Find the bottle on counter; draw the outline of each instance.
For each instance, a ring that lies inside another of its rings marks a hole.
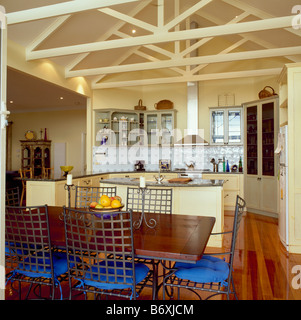
[[[226,166],[225,157],[223,157],[223,172],[226,172]]]
[[[242,161],[241,157],[240,156],[239,165],[239,172],[243,172]]]
[[[227,159],[226,168],[226,172],[230,172],[230,170],[228,161]]]

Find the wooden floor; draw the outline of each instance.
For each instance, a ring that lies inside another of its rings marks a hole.
[[[234,271],[233,276],[236,289],[239,300],[301,300],[301,289],[294,289],[292,285],[292,279],[299,275],[292,272],[293,267],[297,265],[301,265],[301,255],[293,254],[288,254],[279,240],[277,220],[273,218],[247,213],[241,223],[237,240],[235,257],[234,262]],[[233,218],[233,212],[226,212],[225,221],[225,230],[229,230],[232,226]],[[182,290],[181,295],[181,300],[191,300],[196,299],[194,295],[188,291]],[[12,289],[8,286],[6,292],[6,299],[11,301],[18,298]],[[141,294],[139,299],[146,300],[151,300],[151,290],[147,288]],[[228,248],[230,244],[230,239],[225,237],[223,247]],[[214,252],[218,252],[220,249],[212,248],[207,248],[207,251]],[[159,299],[162,299],[162,288],[159,292]],[[67,298],[67,288],[63,288]],[[221,299],[221,297],[216,297],[216,299]]]

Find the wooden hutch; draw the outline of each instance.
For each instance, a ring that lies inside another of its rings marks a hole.
[[[21,144],[21,166],[22,170],[32,168],[33,177],[43,177],[43,168],[50,168],[51,164],[51,140],[20,140]]]

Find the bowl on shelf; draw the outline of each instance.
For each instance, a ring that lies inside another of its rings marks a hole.
[[[66,175],[75,167],[71,166],[60,166],[61,170],[64,172],[64,176],[68,176]]]

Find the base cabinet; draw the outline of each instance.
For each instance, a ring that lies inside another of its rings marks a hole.
[[[243,198],[244,198],[244,178],[243,174],[221,174],[218,173],[214,174],[203,174],[203,179],[209,179],[224,180],[223,190],[224,190],[223,196],[224,198],[224,209],[231,210],[235,209],[236,199],[237,195],[238,195]]]

